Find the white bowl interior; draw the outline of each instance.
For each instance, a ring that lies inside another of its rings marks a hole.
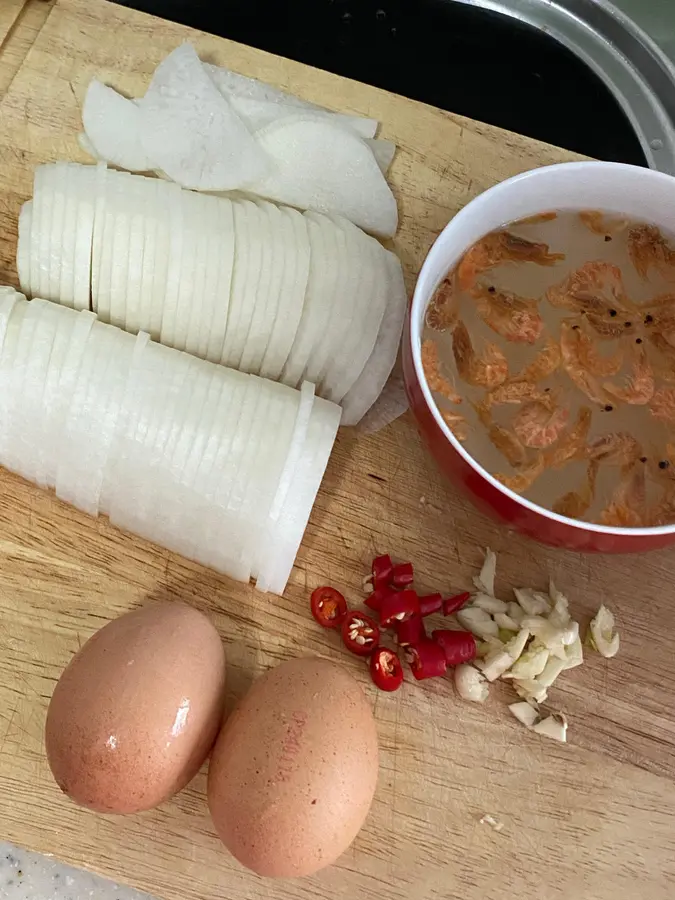
[[[529,171],[496,185],[473,200],[452,219],[434,243],[421,269],[414,293],[411,314],[411,331],[412,351],[416,374],[427,404],[437,423],[457,452],[479,473],[499,490],[525,507],[548,518],[583,530],[607,534],[659,535],[675,531],[675,524],[653,528],[615,528],[569,519],[537,505],[504,487],[469,455],[444,422],[437,409],[424,375],[421,359],[421,335],[426,308],[441,279],[456,265],[467,250],[483,236],[509,222],[551,210],[596,209],[641,219],[675,232],[675,178],[655,171],[616,163],[582,162],[556,165]]]

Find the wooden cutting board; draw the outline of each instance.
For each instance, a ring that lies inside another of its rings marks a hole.
[[[407,416],[385,432],[365,440],[341,433],[284,598],[266,597],[62,505],[53,497],[2,471],[0,482],[0,836],[151,891],[165,900],[248,900],[252,898],[350,900],[519,897],[546,900],[665,900],[675,893],[675,657],[675,550],[631,558],[590,557],[549,550],[505,531],[479,515],[439,477]],[[373,703],[381,740],[381,772],[375,803],[363,831],[337,866],[301,882],[268,883],[239,868],[215,838],[205,806],[203,772],[189,788],[157,811],[132,818],[103,818],[76,808],[60,794],[50,777],[42,748],[46,705],[61,669],[92,632],[115,616],[153,597],[182,598],[211,614],[228,648],[230,706],[260,672],[288,657],[315,653],[343,662],[360,680]],[[399,149],[391,176],[403,220],[395,244],[405,263],[409,287],[436,233],[463,204],[496,181],[534,166],[572,159],[571,154],[289,61],[95,0],[60,0],[54,5],[28,0],[0,53],[0,273],[0,281],[15,282],[16,221],[20,205],[29,195],[36,164],[58,158],[83,159],[76,140],[81,97],[92,75],[137,95],[162,57],[184,39],[192,40],[202,56],[336,109],[374,116]],[[354,603],[371,557],[384,551],[415,562],[421,589],[449,591],[467,587],[486,543],[499,552],[499,587],[544,586],[550,573],[566,592],[584,624],[602,600],[611,603],[622,626],[622,654],[608,663],[596,656],[561,680],[552,697],[570,715],[570,745],[563,746],[531,736],[508,716],[509,690],[497,688],[484,708],[459,703],[447,679],[421,685],[410,683],[393,696],[372,689],[363,665],[341,650],[337,637],[316,627],[308,612],[308,591],[323,582],[341,586]],[[505,823],[499,834],[479,821],[486,812]]]

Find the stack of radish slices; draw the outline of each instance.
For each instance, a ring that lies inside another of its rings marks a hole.
[[[100,319],[133,333],[146,330],[153,339],[204,359],[298,387],[306,380],[316,385],[318,395],[343,406],[342,425],[356,425],[378,398],[393,368],[408,303],[399,259],[346,219],[281,207],[260,199],[228,198],[188,191],[171,182],[92,166],[61,162],[36,169],[33,199],[21,209],[17,269],[25,293],[78,309],[92,309]]]
[[[305,382],[299,390],[213,364],[150,341],[146,332],[134,336],[98,321],[91,311],[77,311],[40,300],[29,302],[11,288],[0,288],[0,464],[41,486],[55,489],[57,496],[92,515],[107,514],[111,522],[242,581],[255,577],[259,589],[283,593],[334,442],[341,414],[338,406],[314,396],[314,387]]]

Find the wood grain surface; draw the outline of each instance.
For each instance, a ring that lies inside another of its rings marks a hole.
[[[675,760],[673,551],[638,557],[591,557],[550,550],[505,531],[479,515],[440,478],[407,416],[379,435],[362,440],[343,432],[338,441],[285,597],[264,596],[67,507],[51,496],[3,472],[0,479],[0,836],[147,889],[165,900],[249,900],[253,898],[349,900],[516,897],[522,900],[665,900],[675,895]],[[373,704],[381,741],[381,773],[374,807],[358,839],[338,865],[300,882],[266,882],[239,868],[215,838],[204,800],[204,775],[160,810],[129,818],[103,818],[74,807],[53,784],[42,750],[45,711],[58,674],[77,649],[101,624],[153,597],[182,598],[211,614],[226,644],[229,667],[228,704],[232,705],[258,674],[285,658],[313,653],[340,661],[358,677]],[[437,232],[466,201],[500,179],[534,166],[573,158],[571,154],[316,70],[96,0],[58,0],[42,28],[9,85],[0,108],[0,281],[15,281],[16,220],[20,204],[30,195],[34,165],[56,158],[83,159],[76,142],[82,93],[93,74],[132,94],[142,91],[153,68],[180,40],[192,39],[201,55],[336,109],[373,115],[400,148],[391,175],[403,221],[394,245],[404,260],[409,286]],[[406,685],[392,696],[374,690],[362,663],[341,650],[337,636],[317,628],[307,612],[308,590],[326,581],[342,587],[355,604],[371,557],[383,551],[415,562],[421,589],[449,591],[467,587],[486,543],[499,552],[498,590],[518,585],[545,586],[550,573],[569,595],[584,626],[602,600],[616,611],[622,631],[621,655],[609,663],[596,656],[561,679],[552,696],[571,718],[569,746],[531,737],[507,714],[508,689],[498,688],[483,708],[459,703],[448,680]],[[505,823],[499,834],[479,821],[486,812]]]

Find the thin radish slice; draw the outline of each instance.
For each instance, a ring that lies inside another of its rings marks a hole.
[[[182,208],[180,199],[181,189],[171,182],[158,181],[156,187],[157,193],[156,206],[150,211],[157,219],[156,253],[152,272],[149,320],[146,314],[143,319],[149,324],[144,330],[150,332],[154,340],[160,341],[167,305],[176,285],[169,282],[169,272],[173,278],[177,277],[181,261],[182,239]],[[172,257],[174,252],[178,253],[177,260]]]
[[[270,591],[280,594],[284,591],[306,528],[330,455],[340,421],[340,408],[319,398],[315,398],[305,443],[284,505],[279,516],[272,554],[274,561],[267,584]]]
[[[142,292],[144,286],[145,260],[148,220],[147,211],[156,195],[156,179],[134,178],[128,192],[128,202],[129,206],[124,222],[129,235],[129,245],[126,281],[126,296],[124,302],[124,329],[133,334],[141,330],[148,330],[149,322],[143,321],[143,310],[145,306],[145,299]]]
[[[58,320],[51,351],[42,397],[43,419],[42,423],[44,438],[38,448],[38,456],[35,480],[38,485],[44,488],[50,485],[48,474],[57,461],[54,457],[54,444],[60,435],[55,426],[56,412],[63,400],[60,388],[62,376],[66,367],[76,321],[70,314],[60,315]]]
[[[280,378],[284,383],[294,387],[299,383],[313,349],[321,337],[326,319],[325,286],[326,282],[326,274],[335,264],[335,260],[328,256],[322,230],[316,221],[307,218],[306,222],[311,250],[309,274],[302,316],[297,329],[296,335],[287,360]]]
[[[4,465],[10,468],[12,447],[14,434],[14,413],[16,396],[18,392],[17,377],[17,366],[20,362],[20,339],[24,318],[28,308],[28,304],[16,302],[10,312],[6,328],[2,354],[0,362],[0,454]]]
[[[393,368],[398,353],[408,302],[400,261],[391,251],[384,251],[390,278],[390,294],[386,312],[375,347],[363,371],[354,385],[342,400],[343,415],[342,424],[346,426],[357,424],[373,404],[382,391]]]
[[[40,219],[40,228],[38,252],[39,265],[37,290],[33,294],[49,300],[51,293],[53,267],[52,252],[52,242],[57,180],[60,176],[62,167],[58,167],[54,164],[49,164],[44,167],[44,183],[41,191],[42,207]]]
[[[382,248],[377,241],[369,237],[344,219],[334,219],[336,226],[342,230],[350,244],[350,258],[361,258],[363,263],[362,280],[355,290],[355,301],[354,320],[359,326],[350,330],[337,345],[335,353],[320,380],[320,395],[339,403],[358,379],[374,349],[387,308],[389,297],[389,276]]]
[[[133,331],[143,330],[151,334],[152,339],[158,339],[159,335],[152,332],[152,309],[155,267],[157,265],[161,220],[158,214],[159,195],[164,186],[158,179],[154,179],[154,183],[149,187],[144,210],[141,214],[144,239],[144,245],[138,292],[138,308],[137,315],[130,316],[127,310],[128,321],[133,327]]]
[[[167,336],[167,345],[182,350],[186,349],[191,312],[195,300],[195,290],[198,276],[197,267],[197,259],[203,213],[200,194],[185,191],[180,195],[183,209],[183,239],[182,258],[174,324],[171,334]]]
[[[49,266],[48,292],[41,295],[42,299],[59,301],[63,284],[62,272],[66,267],[66,289],[68,293],[65,297],[63,305],[72,307],[72,267],[74,260],[74,241],[76,210],[76,202],[69,189],[69,163],[58,161],[54,166],[51,181],[51,195],[52,211],[49,250],[50,259]],[[62,251],[65,238],[65,252]]]
[[[209,273],[205,287],[204,306],[197,356],[216,362],[220,362],[228,321],[235,249],[235,237],[233,203],[227,198],[219,198],[215,209],[216,223],[213,231],[208,237]]]
[[[340,355],[346,337],[353,332],[355,309],[358,299],[356,293],[356,279],[357,269],[349,255],[345,233],[326,216],[312,212],[308,212],[304,215],[316,222],[322,230],[327,260],[331,261],[330,267],[327,264],[323,289],[324,319],[301,379],[318,384],[323,374],[336,355]],[[355,327],[360,330],[360,323]]]
[[[283,206],[280,211],[290,222],[293,234],[293,240],[286,259],[285,278],[288,272],[289,284],[280,292],[279,311],[275,321],[261,369],[260,374],[275,380],[279,378],[287,361],[297,334],[304,308],[310,269],[311,249],[306,218],[296,210]],[[289,264],[292,260],[294,264],[291,273]]]
[[[91,295],[93,238],[96,208],[100,191],[104,182],[106,169],[102,163],[98,165],[87,167],[82,173],[77,166],[72,168],[73,175],[77,171],[76,181],[78,194],[75,246],[74,250],[73,297],[74,308],[80,310],[89,310],[91,306]]]
[[[104,164],[100,164],[97,168],[94,219],[94,225],[92,239],[91,264],[91,309],[98,314],[99,308],[99,299],[101,287],[101,270],[103,259],[103,243],[104,229],[106,222],[106,210],[108,171]]]
[[[195,258],[195,274],[193,296],[190,308],[184,349],[193,355],[197,355],[202,331],[202,319],[207,316],[206,307],[206,292],[207,278],[211,284],[213,280],[213,270],[218,269],[210,255],[209,236],[216,232],[217,222],[217,209],[219,202],[219,198],[205,195],[196,195],[199,201],[199,228]]]
[[[82,111],[82,118],[86,136],[91,145],[95,158],[102,159],[115,166],[133,172],[145,172],[154,168],[153,162],[144,149],[142,137],[146,125],[142,109],[135,103],[97,80],[93,80],[88,87]]]
[[[64,214],[62,222],[55,221],[53,244],[59,247],[60,274],[57,286],[57,294],[50,299],[55,299],[62,305],[74,308],[76,254],[78,209],[80,189],[80,180],[88,173],[85,168],[74,164],[70,164],[65,167],[63,179],[64,203]]]
[[[301,387],[298,407],[288,451],[266,522],[261,535],[258,554],[252,565],[252,574],[256,579],[256,585],[260,591],[268,591],[276,556],[270,552],[270,547],[274,547],[274,540],[278,530],[278,521],[285,504],[287,496],[304,448],[315,396],[315,386],[308,382],[304,382]]]
[[[242,199],[234,202],[235,253],[227,327],[222,348],[220,363],[233,366],[240,356],[247,331],[241,321],[245,318],[246,310],[254,302],[261,255],[257,226],[258,219],[255,204],[250,201]]]
[[[382,173],[386,175],[394,159],[396,151],[396,144],[391,141],[382,139],[366,139],[364,142],[371,150]]]
[[[104,197],[102,205],[98,286],[98,292],[96,302],[92,305],[100,320],[106,323],[111,322],[111,299],[113,266],[115,258],[116,218],[116,196],[120,189],[120,184],[116,173],[108,170],[106,176],[104,184]]]
[[[375,120],[364,117],[335,113],[265,83],[211,64],[204,64],[205,69],[218,88],[228,99],[249,127],[255,130],[264,122],[271,122],[288,114],[301,112],[321,117],[328,117],[336,123],[349,128],[364,138],[374,138],[379,123]]]
[[[208,191],[225,191],[239,188],[265,176],[270,165],[260,146],[205,71],[194,49],[188,44],[183,44],[167,57],[156,70],[146,95],[138,104],[143,116],[142,142],[149,159],[173,180],[186,188]]]
[[[357,136],[328,122],[304,119],[301,115],[285,118],[257,132],[258,143],[276,166],[272,174],[249,185],[246,189],[269,199],[300,208],[342,215],[365,230],[384,237],[394,236],[398,223],[398,214],[394,197],[369,147]]]
[[[284,249],[282,242],[282,217],[277,207],[272,204],[260,201],[256,204],[260,226],[261,261],[259,279],[247,335],[237,369],[258,375],[273,326],[278,304],[279,285],[283,279]]]
[[[359,433],[364,434],[370,434],[381,430],[404,414],[409,409],[409,403],[400,366],[396,366],[392,372],[381,394],[356,426]]]
[[[18,226],[17,267],[18,275],[21,288],[24,293],[30,294],[31,290],[31,246],[33,210],[33,200],[24,203],[21,209]]]
[[[30,268],[31,284],[25,292],[28,297],[39,296],[39,291],[41,275],[41,267],[43,263],[41,255],[41,238],[42,222],[44,214],[45,194],[46,166],[42,165],[37,167],[34,174],[33,195],[33,210],[31,223],[30,250],[31,257]]]
[[[273,217],[272,232],[276,238],[276,254],[273,266],[271,301],[267,321],[267,334],[265,347],[255,372],[261,376],[276,379],[280,373],[290,350],[301,315],[301,310],[304,305],[304,290],[301,298],[297,294],[298,262],[298,248],[293,221],[284,208],[273,207],[277,211]]]
[[[170,208],[169,213],[169,250],[166,283],[166,291],[163,299],[157,289],[153,301],[153,329],[156,323],[159,314],[160,318],[160,335],[162,344],[170,345],[173,339],[177,318],[181,276],[185,225],[184,218],[185,209],[182,191],[178,190],[169,195]]]

